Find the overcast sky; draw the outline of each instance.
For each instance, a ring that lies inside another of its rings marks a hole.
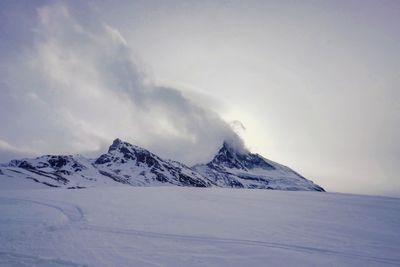
[[[330,191],[400,196],[400,1],[230,1],[0,1],[0,161],[5,162],[13,158],[45,154],[82,153],[89,156],[100,154],[117,137],[147,148],[162,156],[192,164],[209,160],[225,138],[241,145],[235,134],[241,136],[247,148],[270,159],[289,166]]]

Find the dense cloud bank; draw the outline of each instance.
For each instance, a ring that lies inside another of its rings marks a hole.
[[[117,29],[101,21],[88,18],[75,16],[67,6],[58,4],[37,9],[38,22],[32,34],[32,45],[21,50],[17,59],[1,65],[2,91],[0,121],[2,125],[0,136],[0,154],[3,161],[19,154],[24,155],[50,153],[75,153],[84,151],[93,152],[104,149],[115,137],[121,137],[133,143],[144,146],[162,155],[191,164],[208,160],[225,139],[242,147],[244,145],[229,125],[214,112],[184,97],[178,89],[156,86],[148,79],[134,59],[128,43]]]

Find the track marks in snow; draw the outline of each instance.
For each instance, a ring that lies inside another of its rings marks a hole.
[[[311,247],[305,246],[263,241],[240,239],[212,237],[207,237],[188,235],[173,234],[153,232],[130,229],[120,229],[102,226],[84,225],[83,229],[91,231],[102,232],[126,235],[133,235],[139,237],[174,240],[181,241],[192,241],[213,244],[229,244],[237,246],[259,246],[267,248],[279,249],[312,254],[321,254],[333,256],[337,256],[368,261],[370,261],[398,266],[400,265],[400,259],[395,259],[369,256],[356,253],[347,252]]]
[[[0,197],[0,204],[11,204],[20,202],[21,203],[27,203],[35,205],[38,205],[46,207],[57,210],[58,211],[64,215],[68,220],[70,224],[85,221],[84,213],[83,212],[81,208],[75,205],[66,202],[56,201],[52,201],[52,203],[44,202],[44,200],[42,201],[27,199],[16,198],[12,198]]]
[[[243,223],[233,224],[236,228],[228,228],[230,233],[237,233],[232,230],[255,225],[254,230],[260,230],[261,236],[247,235],[246,230],[227,238],[222,237],[224,227],[217,231],[212,227],[218,227],[219,221],[214,220],[202,222],[202,218],[210,218],[214,213],[200,205],[221,201],[228,209],[232,206],[224,203],[229,195],[228,200],[237,199],[232,205],[240,207],[258,207],[261,192],[244,194],[239,199],[235,191],[223,191],[220,198],[214,191],[205,191],[199,194],[173,189],[173,194],[182,194],[187,203],[181,201],[181,197],[169,199],[168,205],[160,205],[160,201],[151,194],[143,194],[139,191],[117,190],[117,196],[113,190],[106,199],[100,194],[89,195],[96,191],[69,192],[62,195],[43,195],[39,194],[25,195],[19,194],[0,197],[0,206],[5,208],[3,215],[10,215],[2,217],[4,242],[0,249],[0,266],[84,266],[88,264],[92,266],[110,266],[117,263],[122,267],[132,263],[136,266],[219,266],[224,265],[239,266],[247,262],[252,262],[254,266],[263,266],[267,263],[288,262],[308,267],[310,262],[322,265],[361,266],[400,266],[400,259],[396,253],[397,241],[390,239],[388,243],[376,233],[382,233],[375,225],[365,224],[377,236],[372,235],[367,238],[350,241],[353,227],[347,227],[349,222],[359,223],[359,220],[349,220],[341,209],[333,209],[340,225],[347,231],[340,239],[322,239],[334,235],[322,235],[315,239],[300,238],[304,232],[300,231],[292,238],[278,237],[270,238],[265,229],[270,221],[266,220],[256,224],[245,224],[248,220],[243,219]],[[336,232],[337,228],[319,228],[326,219],[322,219],[311,225],[314,230],[323,234]],[[384,223],[397,218],[393,213],[398,210],[385,206],[387,211],[379,221]],[[176,220],[178,226],[184,222],[184,229],[166,224],[161,220],[175,215],[180,216]],[[286,202],[272,201],[272,205],[281,205],[285,209],[291,202],[285,200],[292,195],[285,192],[282,196]],[[151,203],[129,211],[130,203],[141,203],[152,198]],[[181,202],[199,208],[193,217]],[[153,214],[157,223],[149,225],[153,231],[138,230],[153,221]],[[295,216],[282,217],[282,222],[293,223]],[[188,229],[189,225],[193,230],[187,234],[173,234]],[[345,199],[359,209],[358,202]],[[303,194],[294,194],[295,198],[302,200]],[[337,196],[336,204],[343,200],[343,196]],[[281,234],[289,234],[282,225]],[[341,241],[349,242],[347,246],[341,247]],[[365,218],[377,212],[366,212]],[[166,189],[159,189],[160,193],[170,192]],[[269,193],[268,197],[275,200],[273,193]],[[373,205],[360,208],[374,209]],[[165,194],[163,198],[167,199],[171,195]],[[275,228],[281,225],[270,223]],[[386,248],[377,246],[386,243]],[[90,196],[81,197],[82,192]],[[310,197],[304,199],[305,206]],[[178,209],[171,209],[177,203]],[[199,224],[194,223],[196,219],[200,220]],[[23,230],[27,234],[19,234]],[[362,244],[362,240],[369,241]],[[57,198],[52,200],[44,198]]]
[[[19,267],[30,266],[53,267],[84,267],[88,266],[77,263],[63,260],[59,259],[54,259],[35,256],[16,253],[8,252],[0,252],[0,267],[6,267],[14,266]]]

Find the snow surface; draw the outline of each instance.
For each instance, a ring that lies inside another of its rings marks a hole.
[[[0,190],[0,266],[400,266],[400,199],[327,193],[214,188],[166,187],[143,187],[111,186],[75,190],[59,189],[38,189]]]

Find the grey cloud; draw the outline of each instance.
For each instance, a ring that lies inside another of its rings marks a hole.
[[[208,160],[225,139],[243,145],[243,143],[227,123],[220,118],[216,113],[185,98],[178,89],[155,86],[146,81],[146,76],[135,62],[128,44],[118,30],[107,24],[97,20],[97,24],[81,22],[83,18],[76,18],[65,5],[56,4],[38,9],[39,23],[35,30],[35,45],[23,51],[17,61],[2,65],[1,75],[5,83],[2,87],[3,96],[0,101],[5,112],[0,116],[3,127],[0,136],[9,143],[27,147],[36,154],[47,153],[73,153],[105,149],[106,144],[116,137],[120,137],[139,145],[144,146],[164,156],[191,164]]]

